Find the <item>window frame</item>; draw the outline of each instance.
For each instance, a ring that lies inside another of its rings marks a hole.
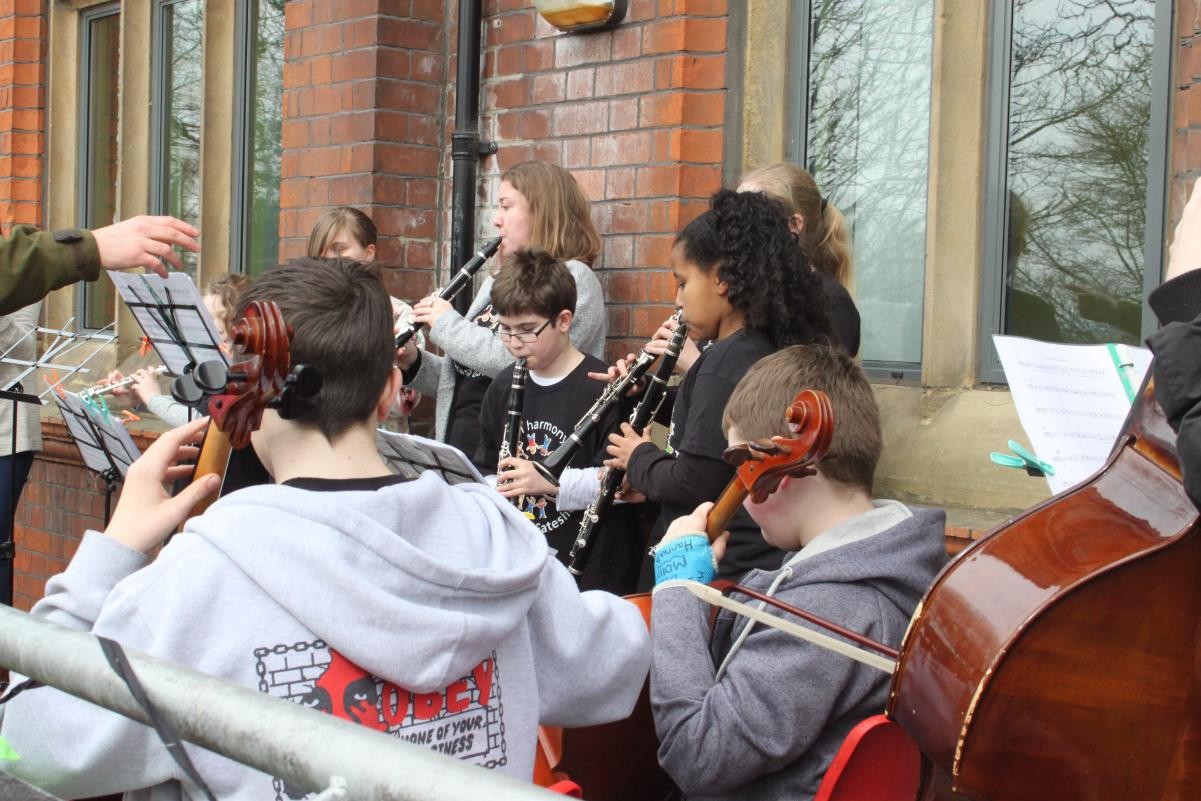
[[[89,212],[91,194],[96,177],[91,158],[91,58],[92,52],[91,25],[100,19],[112,16],[121,17],[123,12],[122,3],[117,0],[79,10],[77,81],[79,92],[77,119],[77,132],[75,144],[77,165],[75,185],[76,220],[79,227],[89,229],[112,224],[114,220],[101,221],[92,219]],[[73,306],[80,331],[96,331],[108,326],[98,327],[89,325],[89,305],[95,286],[88,282],[79,282]],[[115,322],[118,306],[114,295],[113,318]],[[119,97],[123,91],[118,74],[117,84]],[[116,112],[120,115],[122,111],[120,101]],[[116,170],[120,174],[120,161]]]
[[[801,0],[792,5],[790,17],[790,41],[787,51],[786,74],[793,78],[790,82],[796,89],[786,93],[784,159],[808,169],[808,129],[810,88],[809,67],[813,0]],[[861,364],[867,377],[874,382],[911,386],[922,385],[923,359],[915,362],[906,362],[890,360],[862,360]],[[932,189],[928,180],[930,167],[928,157],[927,170],[927,212],[925,221],[927,236],[930,227],[929,200]],[[938,77],[934,74],[934,38],[932,32],[931,47],[931,83]],[[921,352],[926,350],[924,325],[922,331],[923,342]],[[928,271],[928,255],[923,264],[923,272]],[[925,300],[923,296],[922,318],[926,317]],[[927,122],[931,126],[928,138],[933,135],[932,119]]]
[[[1004,318],[1004,270],[1007,242],[1008,195],[1007,191],[1008,115],[1010,97],[1009,60],[1012,44],[1013,0],[993,2],[990,23],[987,99],[983,237],[981,244],[982,269],[978,340],[978,384],[1008,384],[992,342],[992,335],[999,334]],[[1163,280],[1169,158],[1171,79],[1173,32],[1173,0],[1154,0],[1155,4],[1147,165],[1146,230],[1144,235],[1142,336],[1145,340],[1157,325],[1146,301],[1150,293]]]
[[[255,101],[259,75],[255,50],[257,43],[256,36],[260,22],[259,11],[260,0],[246,0],[240,3],[235,22],[235,75],[239,76],[234,87],[234,120],[231,180],[231,202],[229,256],[229,271],[249,276],[252,222],[254,207],[254,137],[252,133],[256,114]]]

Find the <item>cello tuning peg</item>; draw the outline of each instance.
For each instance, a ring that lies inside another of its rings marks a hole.
[[[191,377],[200,390],[210,393],[223,393],[226,389],[230,376],[226,366],[221,360],[211,360],[199,364],[191,374]]]
[[[268,404],[271,408],[275,408],[283,419],[293,419],[301,413],[300,400],[315,396],[320,390],[324,381],[319,371],[315,367],[304,365],[296,365],[290,371],[285,381],[285,385],[276,399]]]
[[[194,406],[200,403],[205,397],[205,393],[197,384],[190,375],[182,375],[174,378],[171,383],[171,395],[178,402],[187,406]]]

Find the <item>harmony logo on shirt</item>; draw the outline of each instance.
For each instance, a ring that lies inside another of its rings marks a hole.
[[[260,691],[294,702],[488,768],[507,764],[499,680],[495,651],[472,669],[470,673],[437,692],[416,693],[367,673],[320,640],[254,649]],[[276,801],[306,798],[306,792],[275,778]]]

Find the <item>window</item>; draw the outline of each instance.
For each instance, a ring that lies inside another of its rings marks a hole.
[[[156,213],[171,215],[199,227],[200,219],[200,154],[203,77],[202,71],[203,5],[200,0],[161,0],[156,7],[153,40],[156,44],[154,67],[151,176],[152,208]],[[184,269],[196,280],[197,254],[181,253]]]
[[[803,152],[791,154],[805,164],[828,199],[846,215],[853,236],[855,298],[862,317],[861,357],[876,367],[914,369],[921,362],[933,25],[933,0],[811,0],[802,11],[803,38],[801,60],[807,80],[801,125]]]
[[[990,230],[986,261],[982,374],[987,379],[1002,380],[989,334],[1002,333],[1066,343],[1140,342],[1151,324],[1143,299],[1160,278],[1169,83],[1166,66],[1171,24],[1171,0],[1013,0],[999,4],[994,23],[991,171]]]
[[[252,0],[246,4],[241,24],[238,74],[242,76],[239,107],[242,123],[236,131],[235,158],[241,161],[235,168],[234,195],[235,223],[231,244],[231,270],[256,276],[278,263],[279,242],[283,40],[284,36],[283,0]]]
[[[82,12],[80,28],[80,92],[79,145],[80,149],[78,187],[79,224],[85,228],[103,227],[115,222],[117,178],[119,164],[118,149],[120,37],[120,4],[110,4]],[[81,284],[79,315],[83,328],[96,329],[108,326],[115,318],[115,289],[111,281],[103,278],[99,281]]]

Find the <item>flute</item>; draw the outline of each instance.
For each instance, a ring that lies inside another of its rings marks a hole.
[[[526,361],[523,357],[515,363],[506,413],[506,421],[503,429],[501,444],[498,456],[497,483],[499,488],[501,471],[498,463],[517,454],[521,431],[524,389],[528,372]],[[522,499],[518,496],[511,499],[514,504],[520,507]]]
[[[600,421],[605,412],[622,398],[628,390],[640,381],[657,357],[644,347],[640,352],[634,364],[630,366],[626,375],[609,383],[591,408],[582,416],[569,436],[542,462],[534,462],[534,466],[541,476],[555,486],[559,486],[559,477],[571,459],[582,445],[583,440]],[[671,318],[678,320],[681,312],[677,312]]]
[[[87,388],[79,393],[80,398],[90,398],[110,393],[118,389],[128,387],[137,382],[133,375],[118,381],[105,385]],[[151,374],[156,377],[167,373],[167,368],[161,365],[150,370]]]
[[[465,287],[480,268],[499,248],[503,237],[497,237],[487,241],[483,246],[451,279],[447,285],[438,292],[438,297],[443,300],[450,301]],[[415,323],[410,323],[407,327],[396,335],[395,342],[397,349],[404,347],[407,342],[414,337],[421,326]]]
[[[613,467],[604,467],[600,479],[601,489],[591,505],[584,511],[576,539],[571,548],[568,566],[571,574],[582,575],[591,550],[589,546],[601,519],[611,505],[626,474],[624,469]],[[680,321],[679,312],[673,317],[679,324],[668,343],[661,362],[651,377],[650,383],[643,398],[636,406],[628,420],[631,425],[639,434],[655,418],[666,396],[667,384],[674,369],[687,335],[687,324]]]

